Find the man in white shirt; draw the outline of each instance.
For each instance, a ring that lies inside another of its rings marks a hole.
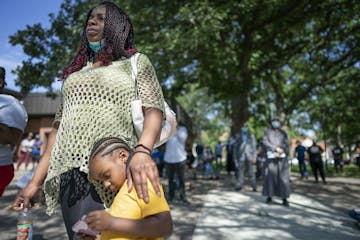
[[[10,183],[14,176],[13,158],[13,154],[12,147],[16,147],[20,141],[24,130],[26,126],[27,122],[27,114],[25,109],[23,105],[15,98],[9,95],[2,94],[4,88],[6,84],[5,79],[5,69],[2,67],[0,67],[0,195],[1,197],[7,185]]]
[[[166,148],[164,156],[164,161],[166,165],[169,184],[168,201],[171,202],[173,201],[175,196],[175,192],[177,188],[177,180],[178,182],[178,186],[180,193],[180,201],[187,204],[189,203],[186,198],[185,191],[185,168],[187,156],[186,150],[185,146],[188,135],[187,129],[179,124],[178,130],[174,136],[170,138],[166,144]],[[174,177],[177,176],[177,179]]]

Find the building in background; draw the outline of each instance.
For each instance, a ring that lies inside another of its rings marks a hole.
[[[32,132],[40,134],[40,138],[44,143],[42,146],[41,155],[45,149],[47,142],[48,136],[51,130],[51,125],[56,112],[60,104],[60,94],[56,93],[52,96],[50,96],[46,93],[42,93],[38,92],[34,93],[30,93],[24,96],[20,93],[9,89],[5,89],[5,93],[13,96],[21,101],[24,105],[27,111],[28,115],[28,123],[24,133]],[[199,130],[193,124],[192,120],[187,113],[183,108],[174,98],[167,102],[176,113],[177,120],[182,122],[187,128],[189,133],[188,143],[190,146],[199,133]]]

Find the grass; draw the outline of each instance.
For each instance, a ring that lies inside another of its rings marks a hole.
[[[345,177],[360,178],[360,168],[353,164],[348,164],[350,165],[344,165],[344,169],[343,173],[336,173],[334,166],[335,165],[328,165],[327,170],[325,166],[324,165],[325,175],[327,177]],[[299,172],[299,168],[298,165],[292,165],[291,168],[291,172]],[[311,167],[308,163],[307,165],[307,169],[309,176],[312,176],[312,172]]]

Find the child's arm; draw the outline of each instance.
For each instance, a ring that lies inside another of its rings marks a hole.
[[[139,220],[114,217],[109,214],[106,211],[100,210],[98,211],[93,211],[87,215],[86,222],[92,230],[99,231],[111,231],[126,235],[145,237],[162,237],[171,235],[172,231],[172,219],[169,211],[159,213]]]

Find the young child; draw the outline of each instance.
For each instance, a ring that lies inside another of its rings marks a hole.
[[[99,140],[94,146],[89,161],[89,173],[92,178],[103,182],[104,186],[114,192],[118,192],[111,206],[108,211],[102,210],[94,211],[89,213],[85,220],[89,227],[95,231],[101,232],[101,239],[105,240],[112,239],[163,239],[162,237],[172,234],[172,220],[167,202],[164,196],[163,190],[161,187],[161,198],[156,193],[148,179],[148,185],[150,201],[147,205],[142,199],[139,199],[134,188],[129,194],[128,190],[126,176],[127,165],[133,154],[151,154],[144,151],[136,151],[130,154],[131,150],[125,142],[117,138],[112,137]]]

